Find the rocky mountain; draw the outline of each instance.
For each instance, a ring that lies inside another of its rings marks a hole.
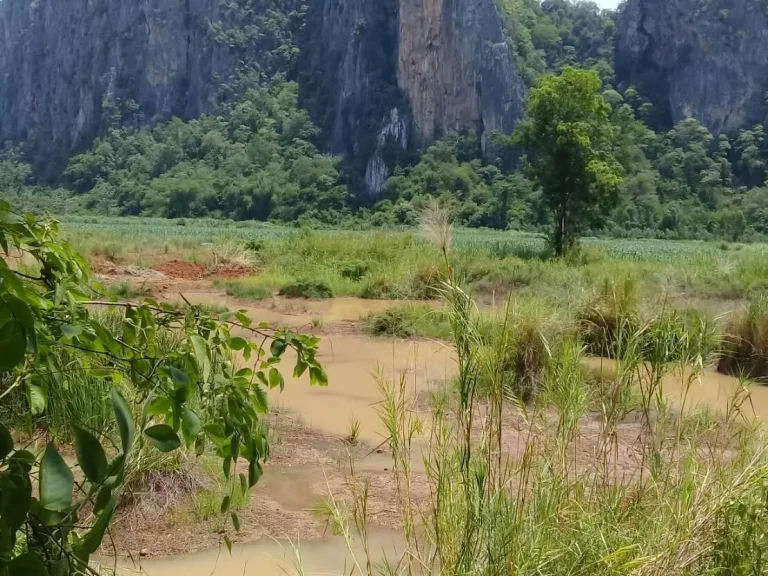
[[[305,56],[306,81],[301,83],[309,108],[329,136],[330,150],[365,160],[365,185],[370,194],[377,194],[389,172],[390,157],[410,145],[421,148],[443,135],[467,129],[475,132],[483,144],[492,131],[510,132],[523,110],[525,87],[515,69],[494,0],[320,0],[310,8],[307,46],[301,51]]]
[[[694,117],[715,133],[726,133],[752,125],[764,119],[766,113],[765,96],[768,89],[768,4],[762,0],[628,0],[620,10],[617,22],[616,71],[618,80],[626,85],[633,85],[655,105],[658,122],[666,126],[688,117]]]
[[[475,131],[483,142],[492,130],[510,131],[522,113],[524,87],[516,73],[494,0],[316,0],[310,4],[306,21],[300,0],[38,0],[1,0],[0,15],[0,139],[32,142],[42,158],[65,157],[86,145],[110,124],[144,123],[176,115],[187,119],[214,110],[246,69],[267,78],[275,72],[298,73],[304,102],[324,132],[328,151],[348,154],[353,162],[359,162],[369,192],[379,193],[395,151],[426,146],[441,135],[466,129]],[[303,24],[298,68],[294,67],[295,47],[291,19]]]

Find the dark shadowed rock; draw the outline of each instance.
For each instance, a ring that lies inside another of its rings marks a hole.
[[[688,117],[694,117],[716,134],[750,126],[764,118],[766,111],[764,96],[768,87],[768,3],[758,0],[628,0],[620,11],[617,24],[616,70],[619,81],[636,87],[654,103],[660,124],[668,126]]]

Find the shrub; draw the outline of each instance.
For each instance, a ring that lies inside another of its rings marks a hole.
[[[326,282],[318,280],[298,280],[298,281],[284,285],[279,290],[279,295],[297,298],[305,298],[324,299],[333,297],[333,290]]]
[[[478,377],[478,388],[481,394],[488,394],[493,386],[493,378],[499,379],[503,391],[506,396],[513,396],[525,402],[531,401],[535,396],[541,384],[550,357],[548,341],[544,334],[545,329],[543,319],[537,314],[513,309],[509,311],[506,321],[492,320],[479,326],[480,344],[484,349],[484,354],[495,357],[493,364],[496,368],[498,374],[481,373]]]
[[[248,299],[249,300],[259,301],[272,296],[272,289],[267,285],[247,278],[234,280],[222,281],[217,279],[214,283],[215,286],[223,286],[227,294],[236,298]]]
[[[620,283],[606,279],[595,299],[577,314],[578,332],[587,353],[593,355],[615,358],[625,346],[626,340],[639,329],[640,323],[637,311],[637,304],[636,285],[633,279],[629,278]]]
[[[437,298],[442,284],[443,275],[438,266],[434,264],[429,264],[431,265],[420,267],[414,274],[410,281],[410,297],[414,299],[428,300]]]
[[[738,375],[762,381],[768,381],[768,295],[753,300],[747,309],[733,318],[726,328],[722,348],[722,353],[718,366],[719,371],[726,374]]]
[[[394,307],[377,313],[371,313],[368,318],[365,324],[365,330],[370,334],[377,336],[383,336],[405,338],[413,336],[415,332],[412,312],[404,307]]]
[[[358,282],[366,275],[369,270],[369,264],[363,261],[349,261],[347,262],[342,262],[339,267],[339,272],[342,277],[348,279]]]

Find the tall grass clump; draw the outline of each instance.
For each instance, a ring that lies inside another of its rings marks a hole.
[[[371,335],[395,338],[404,338],[419,337],[443,340],[450,339],[452,335],[447,313],[444,309],[418,304],[406,304],[397,306],[393,306],[382,311],[370,313],[365,321],[364,330]]]
[[[355,557],[351,572],[369,576],[376,573],[394,574],[600,576],[634,575],[674,576],[764,574],[768,568],[768,467],[763,430],[742,424],[739,410],[716,416],[704,426],[691,425],[684,413],[669,408],[663,393],[664,380],[679,374],[687,386],[701,375],[709,348],[690,325],[675,323],[674,334],[660,322],[649,337],[642,326],[615,340],[615,376],[603,384],[597,407],[583,368],[583,349],[578,340],[564,338],[549,347],[549,359],[532,401],[526,402],[505,387],[506,347],[517,338],[518,326],[506,316],[492,339],[484,339],[484,326],[470,297],[453,281],[447,242],[441,243],[447,270],[442,293],[449,311],[458,370],[457,389],[454,394],[432,393],[429,411],[418,411],[405,375],[393,383],[382,379],[380,413],[393,457],[393,480],[406,546],[398,558],[390,558],[380,567]],[[330,510],[354,557],[349,522],[365,524],[365,514],[344,515],[334,502]],[[415,471],[416,447],[424,462],[424,474]],[[641,396],[634,407],[626,401],[628,389]],[[367,530],[358,530],[367,552]],[[479,395],[479,383],[486,382],[487,392]],[[439,232],[447,227],[437,218]]]
[[[637,330],[640,324],[638,309],[637,283],[633,278],[629,277],[621,281],[617,281],[605,278],[594,300],[586,305],[577,315],[577,320],[580,337],[588,353],[595,356],[602,356],[614,358],[628,336]]]
[[[718,365],[718,371],[727,374],[741,376],[763,382],[768,382],[768,295],[764,294],[753,299],[747,308],[734,316],[725,326],[721,355]]]

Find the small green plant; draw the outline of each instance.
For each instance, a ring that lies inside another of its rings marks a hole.
[[[359,419],[352,417],[350,423],[349,434],[344,438],[344,442],[350,445],[354,446],[358,444],[360,433],[360,429],[361,425]]]
[[[333,290],[326,282],[319,280],[301,280],[281,286],[278,292],[279,295],[295,298],[325,299],[333,297]]]
[[[370,314],[365,324],[365,330],[370,334],[377,336],[381,336],[403,338],[408,338],[414,335],[415,332],[413,314],[410,309],[403,307],[395,307],[379,312]]]

